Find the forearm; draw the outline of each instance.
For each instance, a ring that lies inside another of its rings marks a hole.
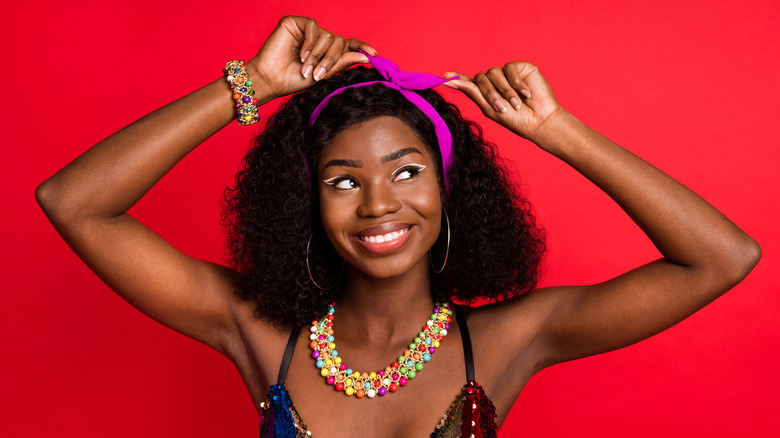
[[[41,205],[52,220],[56,217],[105,218],[113,217],[123,213],[135,203],[180,160],[205,140],[229,123],[235,118],[232,94],[224,78],[220,78],[206,86],[145,116],[92,147],[47,180],[38,188],[36,195]],[[265,103],[264,90],[257,90],[258,100]]]
[[[560,110],[540,127],[534,140],[541,147],[558,157],[578,171],[613,198],[648,236],[666,260],[690,269],[718,269],[725,275],[741,279],[757,261],[760,251],[757,244],[730,220],[698,195],[648,163],[587,127],[567,112]]]

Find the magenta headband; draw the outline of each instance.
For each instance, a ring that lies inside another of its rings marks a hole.
[[[386,80],[371,81],[349,85],[338,89],[331,93],[320,102],[311,114],[309,128],[313,125],[319,115],[328,104],[331,98],[340,94],[348,89],[378,84],[397,90],[410,102],[419,108],[433,123],[441,154],[442,162],[442,173],[445,189],[447,188],[447,171],[452,163],[452,135],[444,120],[431,104],[413,90],[421,90],[433,88],[451,80],[460,78],[457,76],[446,79],[428,73],[405,72],[390,60],[379,56],[372,56],[361,50],[361,53],[365,54],[374,67]]]

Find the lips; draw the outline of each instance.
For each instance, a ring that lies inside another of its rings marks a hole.
[[[364,249],[371,253],[379,255],[385,255],[394,252],[404,244],[413,230],[413,226],[407,224],[397,223],[392,223],[373,227],[363,230],[355,236],[355,241],[359,243]]]

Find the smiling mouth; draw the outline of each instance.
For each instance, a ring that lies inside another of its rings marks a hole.
[[[404,235],[410,230],[411,226],[401,230],[388,233],[384,234],[365,236],[358,235],[357,237],[360,241],[372,243],[380,243],[391,242],[397,240]]]

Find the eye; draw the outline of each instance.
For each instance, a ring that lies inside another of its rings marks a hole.
[[[393,181],[400,181],[409,179],[413,178],[418,175],[421,171],[427,167],[427,166],[416,164],[409,164],[402,166],[392,173],[395,175]]]
[[[344,176],[338,176],[324,180],[323,181],[324,183],[339,190],[349,190],[354,189],[359,187],[359,186],[356,180],[350,177]]]

